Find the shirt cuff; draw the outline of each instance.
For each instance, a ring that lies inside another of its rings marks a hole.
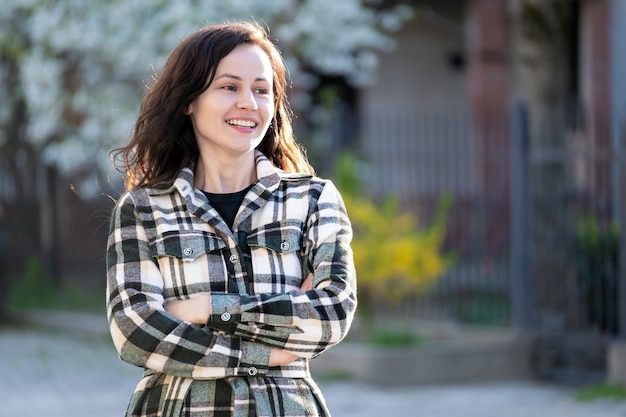
[[[229,334],[233,334],[238,324],[241,320],[240,295],[211,293],[211,314],[208,319],[207,326],[218,330],[222,330]]]
[[[266,374],[269,368],[269,363],[271,351],[271,347],[257,343],[247,341],[243,341],[241,348],[241,356],[239,365],[238,374],[244,376],[254,376],[258,374]]]

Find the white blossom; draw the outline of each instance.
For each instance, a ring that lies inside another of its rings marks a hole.
[[[388,33],[397,30],[411,14],[406,6],[378,13],[367,0],[234,0],[227,1],[209,0],[111,0],[92,2],[81,0],[4,0],[0,12],[0,54],[19,67],[19,86],[9,89],[0,84],[0,89],[19,95],[5,97],[0,103],[0,129],[9,122],[12,106],[20,99],[24,100],[27,112],[26,137],[32,147],[40,151],[43,159],[67,172],[77,171],[100,164],[109,166],[108,152],[128,139],[143,94],[153,72],[161,68],[170,50],[191,32],[207,24],[238,20],[255,21],[267,27],[283,52],[295,89],[291,101],[296,108],[310,105],[307,93],[316,87],[317,77],[308,70],[344,77],[356,86],[371,82],[378,66],[375,51],[386,50],[394,45]],[[7,62],[0,62],[0,83],[8,83]],[[0,133],[0,145],[7,139]]]
[[[23,58],[21,65],[21,83],[24,96],[27,106],[29,122],[27,126],[28,136],[33,143],[42,144],[56,135],[62,124],[63,97],[62,84],[62,64],[58,61],[47,59],[39,48],[35,47],[31,54]]]

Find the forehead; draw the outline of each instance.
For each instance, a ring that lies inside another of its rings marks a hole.
[[[216,69],[216,78],[226,73],[243,78],[254,78],[252,79],[263,78],[271,83],[273,76],[273,70],[271,60],[265,51],[259,46],[252,44],[243,44],[236,47],[220,61]]]

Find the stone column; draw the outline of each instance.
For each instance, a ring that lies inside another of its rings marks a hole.
[[[509,138],[509,117],[510,113],[509,98],[510,72],[507,0],[468,0],[465,4],[465,26],[467,74],[467,99],[472,123],[474,166],[480,207],[476,207],[477,213],[484,213],[481,223],[475,226],[479,232],[477,243],[486,246],[479,251],[497,254],[509,247],[509,168],[508,159],[510,143]]]

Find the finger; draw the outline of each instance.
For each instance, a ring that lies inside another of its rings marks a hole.
[[[301,289],[305,291],[311,290],[313,287],[313,275],[311,272],[303,282],[301,286]]]

